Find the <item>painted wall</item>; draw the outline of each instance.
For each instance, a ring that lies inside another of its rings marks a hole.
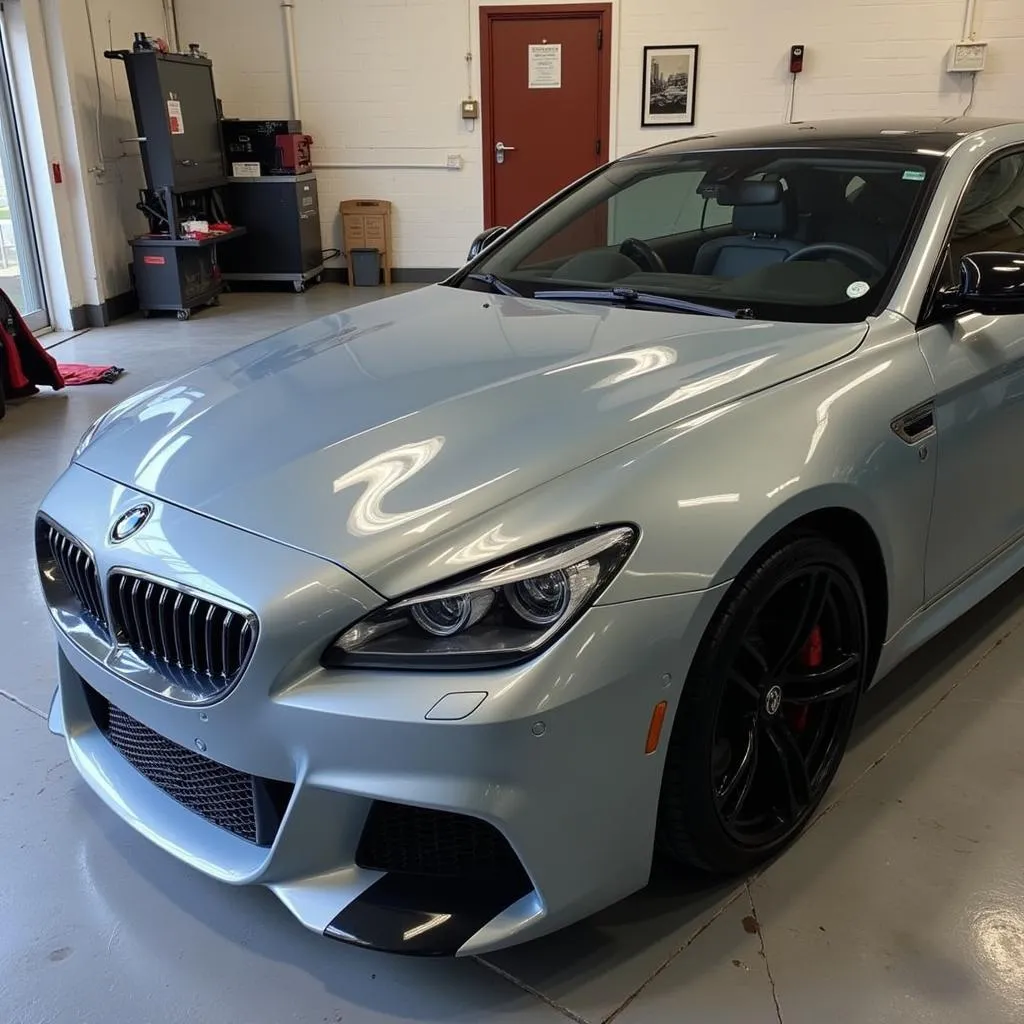
[[[344,197],[381,197],[395,202],[396,267],[445,268],[461,263],[469,240],[482,225],[482,159],[479,126],[461,121],[458,103],[468,94],[479,97],[479,0],[294,0],[303,122],[314,138],[318,163],[347,165],[319,170],[324,247],[341,244],[337,203]],[[644,44],[697,43],[701,46],[695,132],[783,120],[789,100],[788,47],[802,41],[809,50],[794,100],[797,119],[890,112],[955,114],[969,103],[969,78],[944,72],[948,45],[961,36],[965,0],[763,0],[614,0],[611,151],[614,156],[679,135],[680,129],[639,128],[642,51]],[[70,307],[101,303],[129,288],[127,238],[145,226],[134,205],[143,178],[135,131],[123,68],[102,58],[103,49],[128,46],[134,29],[165,34],[161,0],[7,0],[23,12],[13,44],[16,86],[23,106],[40,114],[24,124],[49,294],[59,326],[67,326]],[[214,59],[217,85],[228,116],[281,117],[289,113],[283,26],[279,0],[177,0],[180,42],[200,41]],[[1019,98],[1024,92],[1024,21],[1020,0],[978,0],[977,36],[990,42],[989,67],[978,77],[972,112],[1021,116]],[[65,180],[58,186],[50,180],[50,163],[60,161]],[[462,157],[462,170],[445,169],[448,154]]]
[[[339,244],[338,200],[353,197],[387,198],[395,202],[395,264],[404,267],[450,267],[461,263],[469,239],[481,228],[483,214],[480,133],[462,122],[458,105],[469,89],[479,97],[479,0],[294,0],[303,128],[315,137],[314,159],[322,163],[375,164],[366,168],[323,169],[319,173],[325,246]],[[969,102],[969,78],[944,72],[949,45],[962,34],[965,0],[722,0],[616,0],[613,18],[612,153],[617,155],[682,134],[680,129],[639,127],[643,45],[699,43],[700,55],[696,131],[783,121],[789,100],[788,54],[791,43],[805,43],[807,55],[794,100],[796,119],[901,111],[910,114],[956,114]],[[277,0],[176,0],[182,41],[200,41],[213,59],[216,82],[229,117],[281,117],[289,113],[282,16]],[[1023,115],[1019,100],[1024,91],[1024,13],[1021,0],[978,0],[977,36],[990,42],[989,66],[978,78],[973,113]],[[449,152],[463,157],[462,171],[442,169]],[[409,163],[436,164],[436,168],[401,168]]]
[[[123,66],[102,57],[105,49],[130,47],[134,29],[164,36],[163,8],[160,0],[28,0],[10,4],[6,15],[16,98],[21,115],[20,131],[28,169],[49,301],[57,327],[71,327],[70,309],[97,304],[130,289],[128,237],[145,229],[145,221],[134,207],[144,178],[137,144],[123,141],[137,135]],[[63,181],[53,181],[52,164],[59,163]]]

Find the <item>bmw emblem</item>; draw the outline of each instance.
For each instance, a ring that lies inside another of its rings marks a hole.
[[[139,531],[148,520],[153,510],[152,505],[146,503],[131,507],[116,519],[110,531],[110,540],[115,543],[121,542],[129,538]]]

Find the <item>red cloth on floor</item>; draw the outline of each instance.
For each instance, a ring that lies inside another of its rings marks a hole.
[[[0,344],[3,348],[3,357],[0,361],[0,389],[7,398],[19,398],[36,393],[40,384],[58,390],[64,387],[64,382],[56,362],[34,336],[7,295],[0,289]]]
[[[72,386],[99,383],[112,383],[124,372],[123,368],[112,365],[98,366],[83,364],[63,364],[59,364],[59,370],[66,385]]]

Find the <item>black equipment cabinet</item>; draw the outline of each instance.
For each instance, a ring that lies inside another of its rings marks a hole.
[[[123,61],[125,65],[147,183],[150,189],[169,188],[176,191],[196,190],[220,186],[226,178],[219,113],[212,73],[212,62],[206,58],[148,50],[136,51],[105,51],[106,57]]]
[[[246,238],[224,245],[219,255],[221,274],[226,281],[290,281],[297,292],[304,290],[306,282],[321,275],[324,270],[316,176],[312,173],[293,176],[273,176],[230,179],[222,194],[227,215],[232,222],[246,224]]]

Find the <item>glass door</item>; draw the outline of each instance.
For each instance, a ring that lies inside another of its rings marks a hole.
[[[25,167],[19,136],[9,67],[7,31],[0,14],[0,288],[8,295],[32,330],[36,331],[49,326],[49,317],[46,304],[35,231],[25,178]]]

